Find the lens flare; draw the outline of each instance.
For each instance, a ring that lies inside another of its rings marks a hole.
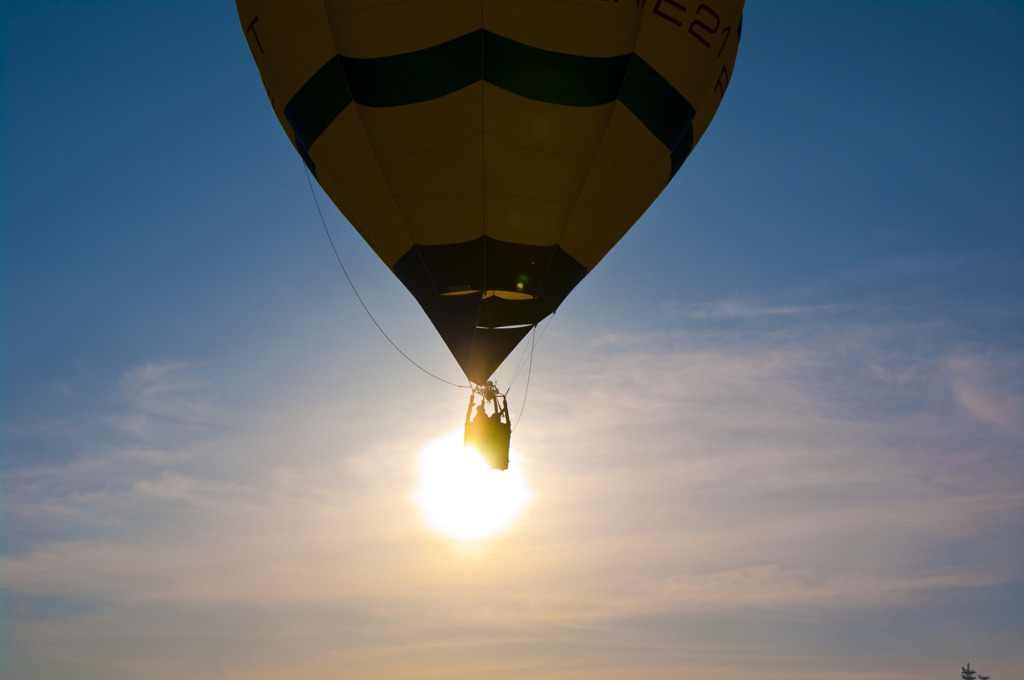
[[[421,452],[419,458],[419,483],[414,498],[428,524],[436,531],[462,541],[478,541],[492,536],[511,527],[528,502],[530,494],[525,477],[517,465],[512,464],[507,471],[491,470],[477,452],[470,447],[463,448],[462,431],[455,431],[428,444]]]

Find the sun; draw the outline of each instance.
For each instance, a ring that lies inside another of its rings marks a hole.
[[[427,444],[419,454],[419,482],[414,498],[426,522],[436,531],[461,541],[478,541],[492,536],[510,527],[525,507],[531,495],[521,470],[516,464],[503,471],[490,469],[479,454],[470,447],[464,448],[462,431],[455,431]]]

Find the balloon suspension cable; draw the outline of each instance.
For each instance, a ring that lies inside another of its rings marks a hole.
[[[532,332],[534,337],[531,341],[530,349],[526,351],[520,356],[518,364],[506,390],[506,393],[511,392],[512,388],[515,384],[528,360],[530,361],[530,368],[532,371],[532,361],[535,344],[539,342],[542,338],[554,317],[549,315],[546,320],[544,326],[540,331],[539,336],[537,333],[537,324],[535,324]]]
[[[419,364],[406,354],[388,335],[374,317],[359,294],[345,267],[328,228],[313,187],[308,168],[305,168],[306,179],[324,230],[336,259],[353,293],[372,322],[394,349],[410,363],[424,373],[439,381],[455,387],[470,389],[471,385],[463,385],[452,382],[434,374]]]
[[[530,383],[530,378],[532,375],[532,363],[536,340],[536,326],[535,324],[531,335],[531,344],[529,356],[529,366],[526,384],[524,390],[524,395],[520,410],[515,423],[512,427],[510,431],[514,431],[518,426],[522,418],[525,411],[526,402]],[[513,380],[516,379],[514,375]]]
[[[531,342],[529,350],[524,352],[520,358],[516,369],[505,391],[506,396],[510,393],[518,378],[524,366],[528,366],[526,385],[524,390],[524,394],[519,413],[514,425],[511,429],[514,431],[521,420],[525,409],[530,382],[532,375],[532,364],[536,343],[540,341],[553,320],[553,316],[549,316],[539,334],[537,332],[537,324],[534,324],[531,334]]]

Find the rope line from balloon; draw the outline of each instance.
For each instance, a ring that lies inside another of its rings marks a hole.
[[[306,167],[305,172],[308,185],[324,230],[336,259],[354,295],[372,322],[394,349],[410,363],[424,373],[439,381],[455,387],[464,388],[470,388],[470,385],[462,385],[452,382],[434,374],[419,364],[403,351],[388,335],[374,317],[361,297],[347,271],[327,226],[313,186],[308,169]]]
[[[521,421],[524,414],[530,382],[532,374],[532,365],[536,339],[536,334],[537,326],[535,324],[531,333],[531,346],[529,354],[529,367],[526,384],[524,390],[524,395],[519,414],[514,425],[510,429],[510,433],[516,429]],[[513,383],[518,373],[518,369],[516,373],[513,377]]]
[[[532,355],[535,345],[542,339],[544,334],[554,318],[553,315],[546,318],[544,328],[540,330],[540,334],[532,341],[529,353],[524,352],[520,358],[516,369],[512,377],[506,390],[506,394],[511,391],[528,359],[532,360]],[[533,331],[536,335],[537,327],[535,323]]]
[[[505,391],[506,395],[511,388],[515,381],[526,358],[526,350],[524,349],[517,354],[516,367]],[[495,371],[493,378],[493,383],[498,384],[502,383],[502,378],[511,365],[507,356]]]

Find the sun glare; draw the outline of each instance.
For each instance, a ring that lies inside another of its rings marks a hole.
[[[514,463],[505,471],[490,469],[479,454],[472,448],[464,448],[462,431],[455,431],[428,444],[421,452],[419,458],[419,484],[414,498],[428,524],[437,531],[462,541],[479,541],[509,528],[524,508],[530,496],[525,477],[520,469]]]

